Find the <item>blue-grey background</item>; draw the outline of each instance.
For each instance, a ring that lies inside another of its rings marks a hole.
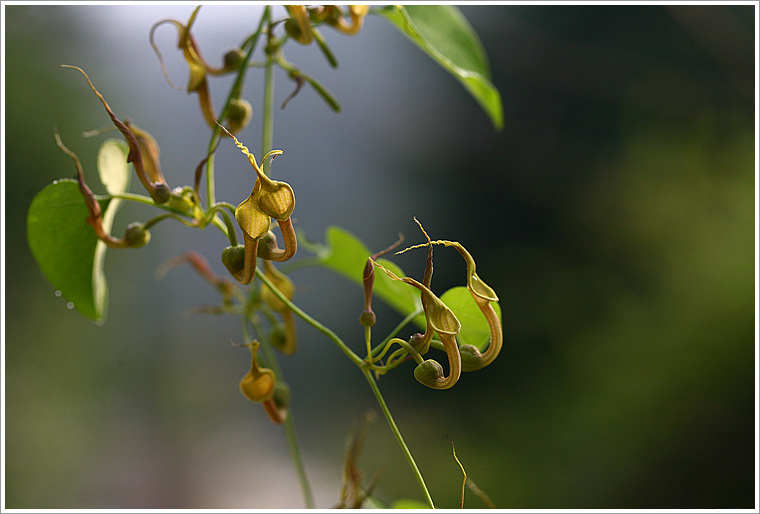
[[[497,134],[464,88],[383,20],[372,16],[356,38],[323,30],[341,66],[330,70],[316,47],[286,46],[286,57],[322,81],[343,105],[337,116],[307,87],[275,118],[276,176],[289,182],[297,193],[296,223],[312,240],[322,241],[327,225],[341,225],[374,249],[385,248],[402,231],[410,242],[422,241],[412,218],[417,215],[432,238],[460,240],[477,260],[479,274],[500,294],[506,344],[497,362],[442,393],[416,384],[410,364],[381,379],[381,387],[439,507],[458,507],[462,473],[451,455],[452,441],[470,477],[502,508],[751,508],[755,503],[754,205],[754,6],[463,6],[463,11],[483,40],[504,105],[506,128]],[[192,5],[116,6],[4,6],[6,259],[5,334],[5,499],[7,508],[298,508],[303,505],[282,432],[237,391],[250,356],[229,344],[242,342],[236,318],[188,314],[193,307],[216,303],[216,292],[187,268],[174,269],[161,281],[153,276],[161,263],[191,248],[202,252],[221,275],[222,234],[164,222],[154,229],[151,244],[141,250],[108,251],[106,266],[111,296],[108,321],[100,327],[68,308],[37,268],[25,242],[26,211],[34,195],[53,179],[75,175],[71,162],[53,143],[53,126],[82,160],[91,184],[99,138],[81,139],[81,132],[109,125],[108,117],[79,74],[58,64],[83,66],[116,113],[153,133],[161,146],[163,167],[170,185],[189,184],[210,138],[194,97],[168,87],[147,38],[152,23],[167,16],[186,22]],[[345,441],[365,411],[378,408],[362,376],[330,341],[299,321],[299,352],[280,361],[293,392],[292,409],[305,464],[321,508],[337,503]],[[296,302],[360,350],[362,290],[325,270],[295,270]],[[383,470],[376,492],[380,499],[421,498],[418,486],[382,418],[371,427],[360,463],[366,479]],[[205,57],[213,63],[256,28],[261,6],[203,6],[193,31]],[[227,144],[217,152],[217,197],[237,204],[250,193],[252,172],[238,150]],[[253,149],[259,148],[262,72],[253,69],[243,92],[254,106],[254,121],[239,137]],[[463,264],[455,252],[436,251],[435,291],[461,284]],[[171,26],[162,26],[157,37],[175,83],[184,84],[186,74]],[[131,221],[153,216],[147,207],[129,205],[116,217],[116,235]],[[411,252],[396,259],[409,275],[419,276],[425,254]],[[210,82],[215,105],[220,106],[231,80],[223,78]],[[396,315],[379,304],[378,333],[396,324]],[[294,86],[278,72],[277,105]],[[466,507],[486,506],[468,491]]]

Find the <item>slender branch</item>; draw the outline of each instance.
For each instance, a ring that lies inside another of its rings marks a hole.
[[[257,266],[256,271],[256,276],[292,311],[310,325],[333,341],[356,366],[362,367],[363,361],[360,357],[349,348],[346,344],[336,333],[313,318],[301,309],[280,292],[278,288],[269,280],[261,269]]]
[[[262,132],[261,155],[265,155],[272,149],[273,135],[274,85],[274,68],[275,60],[273,55],[267,55],[265,67],[262,119]],[[262,171],[268,175],[268,168],[272,166],[270,161],[269,165],[262,161]],[[271,22],[269,10],[266,13],[267,21]],[[268,37],[273,37],[270,32]]]
[[[373,377],[369,368],[363,366],[362,371],[366,378],[385,416],[390,428],[394,435],[402,451],[406,457],[419,484],[423,492],[426,501],[430,508],[435,509],[434,504],[421,473],[397,426],[394,421],[381,393]]]

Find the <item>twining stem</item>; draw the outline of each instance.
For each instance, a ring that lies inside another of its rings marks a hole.
[[[433,501],[427,488],[423,477],[396,424],[373,377],[369,368],[363,366],[362,371],[370,386],[385,416],[391,430],[408,461],[425,497],[426,502],[431,509],[435,508]]]

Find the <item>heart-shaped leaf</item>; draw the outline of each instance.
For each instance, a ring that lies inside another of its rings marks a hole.
[[[486,54],[478,37],[458,8],[448,5],[397,5],[381,11],[402,33],[461,82],[489,116],[495,128],[500,131],[503,127],[503,111],[500,93],[490,81],[490,68]]]
[[[44,275],[62,296],[84,315],[102,323],[106,316],[108,293],[103,267],[106,245],[99,241],[92,228],[87,222],[89,211],[76,181],[71,179],[61,179],[49,185],[36,195],[30,206],[27,219],[27,238],[31,251]],[[129,186],[129,168],[126,161],[128,147],[118,140],[111,139],[102,143],[98,156],[98,167],[101,178],[110,194],[122,194]],[[103,229],[110,232],[119,201],[101,196],[99,200],[103,214]]]
[[[485,317],[478,307],[472,296],[467,288],[463,286],[458,286],[450,289],[443,293],[440,298],[454,313],[461,324],[461,330],[457,336],[457,338],[461,344],[470,344],[483,351],[487,348],[490,338],[490,329]],[[501,320],[501,310],[498,303],[492,303],[493,307]]]

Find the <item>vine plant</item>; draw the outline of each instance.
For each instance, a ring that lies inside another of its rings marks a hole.
[[[191,29],[201,7],[195,9],[186,24],[174,19],[159,20],[150,31],[150,42],[166,75],[162,54],[154,42],[154,32],[163,25],[174,25],[189,75],[186,91],[197,95],[202,117],[210,132],[206,156],[190,177],[191,184],[171,188],[161,171],[158,143],[145,129],[118,117],[83,69],[70,65],[62,66],[80,73],[125,141],[107,138],[98,149],[97,170],[106,194],[95,194],[87,184],[81,162],[55,132],[56,143],[73,161],[77,177],[58,179],[36,195],[28,212],[28,242],[40,268],[54,287],[82,314],[103,323],[108,305],[103,265],[106,248],[139,248],[149,243],[151,226],[169,219],[197,228],[215,227],[227,237],[230,245],[220,250],[220,258],[231,277],[217,276],[204,256],[190,251],[170,261],[162,271],[186,262],[219,291],[221,302],[209,311],[239,316],[244,346],[251,351],[251,368],[240,382],[240,391],[250,401],[261,404],[272,421],[283,426],[307,508],[315,504],[297,446],[293,418],[289,410],[289,388],[278,365],[277,351],[290,356],[297,351],[295,315],[330,339],[363,374],[415,476],[427,506],[435,507],[428,488],[378,387],[377,378],[413,359],[415,380],[428,387],[443,390],[454,387],[463,372],[473,372],[493,362],[503,343],[497,294],[478,276],[474,259],[458,241],[432,240],[416,219],[426,242],[405,249],[427,248],[426,268],[421,280],[406,276],[398,266],[381,257],[396,248],[401,241],[373,254],[357,238],[337,227],[328,228],[325,244],[301,244],[315,256],[297,261],[290,268],[319,265],[344,275],[364,288],[365,302],[359,318],[364,334],[365,355],[356,354],[340,336],[302,310],[293,300],[296,288],[283,267],[274,266],[296,255],[298,240],[291,218],[295,208],[295,193],[289,184],[271,177],[272,160],[284,151],[273,148],[274,68],[281,67],[296,84],[296,92],[307,84],[336,112],[340,105],[319,82],[285,59],[284,49],[291,40],[301,45],[314,44],[334,68],[338,64],[319,29],[328,28],[350,35],[359,33],[368,14],[385,18],[458,79],[485,110],[498,130],[502,125],[500,94],[490,82],[488,62],[477,37],[455,6],[317,6],[287,5],[280,12],[266,5],[254,32],[238,47],[224,54],[222,66],[212,67],[202,56]],[[237,205],[215,199],[214,153],[220,144],[235,144],[255,171],[251,194]],[[250,70],[264,67],[260,160],[235,136],[252,121],[252,105],[242,96],[244,82]],[[438,296],[432,291],[433,249],[437,245],[454,248],[464,260],[464,284]],[[110,234],[116,210],[124,200],[146,204],[160,211],[147,221],[130,223],[121,239]],[[377,344],[372,329],[377,319],[372,307],[373,296],[379,296],[404,316],[403,321]],[[212,104],[209,88],[213,76],[232,74],[236,78],[218,115]],[[360,507],[371,492],[351,480],[347,471],[340,506]],[[147,195],[130,192],[130,163]],[[431,349],[444,352],[447,372],[437,360],[427,357]],[[414,323],[425,330],[402,339],[399,333]],[[262,50],[263,62],[252,60],[257,50]],[[282,248],[273,229],[279,229]]]

